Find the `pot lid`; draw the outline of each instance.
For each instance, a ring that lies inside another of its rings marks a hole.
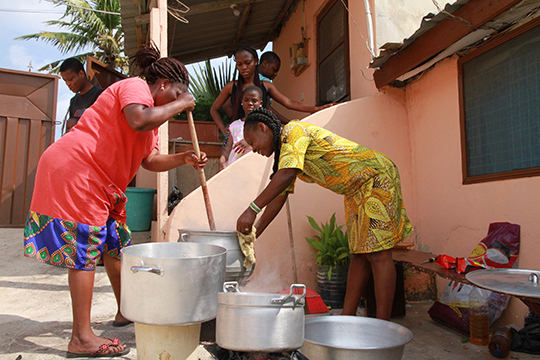
[[[293,295],[287,299],[282,303],[274,300],[282,300],[287,296],[282,294],[268,293],[248,293],[244,292],[236,293],[226,293],[220,292],[218,295],[218,303],[221,305],[228,305],[244,307],[275,307],[279,308],[286,307],[295,308],[293,307],[304,308],[304,296],[300,295]]]
[[[540,298],[540,270],[514,269],[485,269],[483,270],[477,270],[466,274],[466,279],[475,285],[493,291],[518,296],[527,297]]]
[[[306,287],[302,284],[291,284],[289,294],[261,293],[240,292],[238,286],[239,286],[238,282],[233,281],[223,283],[223,292],[218,293],[218,303],[221,305],[265,307],[290,307],[294,308],[299,307],[303,308],[305,301]],[[300,289],[300,293],[295,296],[294,292]]]

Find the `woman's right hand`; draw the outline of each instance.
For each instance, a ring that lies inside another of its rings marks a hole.
[[[183,111],[193,111],[196,103],[194,98],[192,94],[187,91],[182,93],[177,97],[175,101],[179,104],[180,108],[179,113]]]
[[[256,216],[257,215],[252,209],[248,207],[240,216],[237,220],[237,231],[238,231],[244,234],[250,234],[252,230],[253,223],[255,222]]]

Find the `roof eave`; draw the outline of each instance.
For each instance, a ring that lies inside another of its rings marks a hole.
[[[392,83],[404,74],[421,65],[441,52],[462,38],[471,33],[513,6],[521,2],[523,0],[471,0],[456,11],[448,18],[442,21],[430,30],[416,39],[410,45],[395,53],[379,68],[374,73],[374,78],[377,88],[381,88]]]

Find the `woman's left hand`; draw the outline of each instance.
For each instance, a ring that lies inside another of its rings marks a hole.
[[[244,154],[250,147],[250,145],[243,139],[240,140],[240,141],[235,144],[234,148],[237,153]]]
[[[316,111],[314,112],[317,112],[330,107],[337,105],[337,103],[331,103],[324,105],[320,106],[316,106]]]
[[[251,208],[247,208],[240,216],[237,221],[237,231],[238,231],[244,234],[250,234],[252,230],[252,227],[254,223],[256,218],[256,214]]]
[[[185,152],[184,160],[186,164],[193,166],[195,169],[202,168],[206,166],[208,160],[206,154],[203,152],[200,153],[201,157],[202,158],[198,159],[194,151],[189,151]]]

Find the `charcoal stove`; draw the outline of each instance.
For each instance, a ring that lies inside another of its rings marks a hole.
[[[205,349],[217,360],[310,360],[298,351],[294,351],[278,353],[245,352],[234,351],[221,348],[217,344],[213,343],[202,343]]]

